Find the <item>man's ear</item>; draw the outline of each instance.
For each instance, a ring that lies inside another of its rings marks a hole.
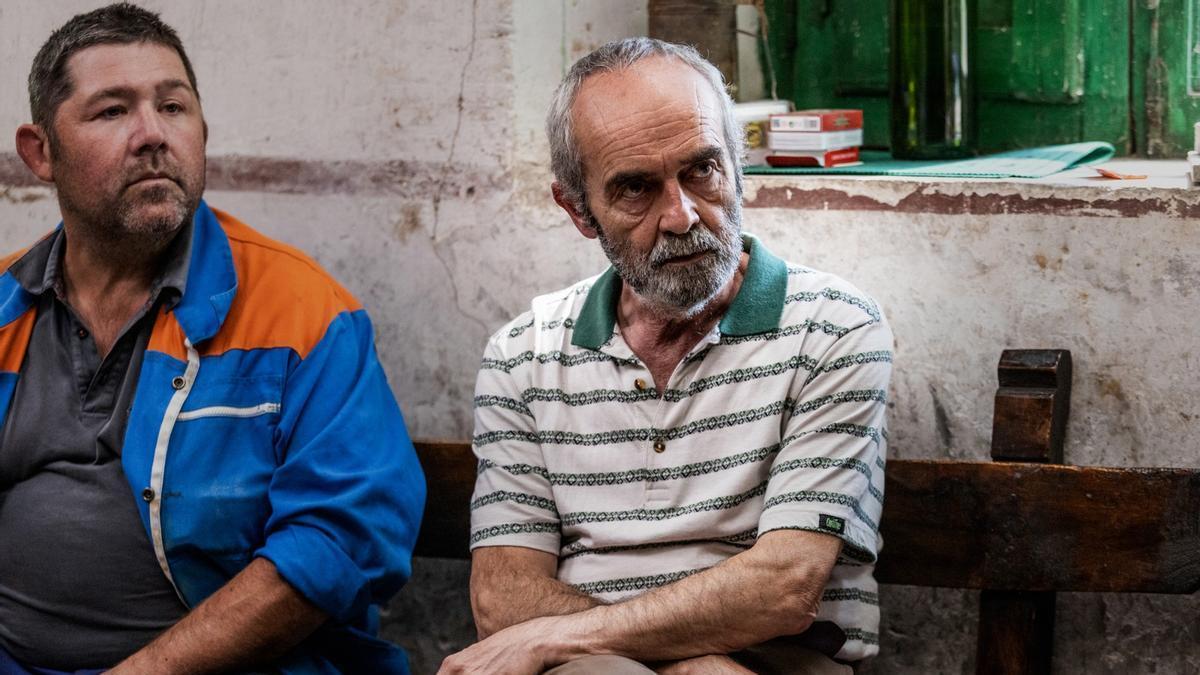
[[[596,238],[598,234],[594,228],[590,225],[590,220],[580,208],[580,205],[576,204],[566,197],[560,184],[557,181],[552,183],[551,187],[554,200],[569,216],[577,229],[582,235],[590,239]]]
[[[51,156],[48,137],[40,126],[33,124],[24,124],[17,128],[15,141],[17,153],[26,165],[36,177],[45,182],[53,182],[53,173],[51,163]]]

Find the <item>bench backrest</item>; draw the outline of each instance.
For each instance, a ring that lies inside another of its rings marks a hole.
[[[1200,471],[1189,469],[1125,469],[990,462],[892,460],[887,463],[884,511],[881,526],[884,543],[876,574],[882,583],[999,590],[1190,593],[1200,589]],[[468,441],[416,441],[429,486],[429,498],[415,554],[424,557],[469,558],[469,504],[477,467]]]
[[[1008,350],[1002,355],[993,434],[992,457],[1011,461],[976,462],[891,459],[887,464],[881,532],[885,543],[875,572],[880,583],[983,589],[977,661],[979,673],[1049,673],[1056,591],[1190,593],[1200,590],[1200,470],[1081,467],[1060,465],[1070,391],[1070,353],[1062,350]],[[429,486],[429,498],[416,552],[419,556],[469,558],[469,503],[477,469],[469,441],[416,441]]]

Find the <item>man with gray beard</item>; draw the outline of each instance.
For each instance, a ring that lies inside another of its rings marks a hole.
[[[28,249],[0,259],[0,674],[19,675],[243,672],[260,669],[283,673],[407,673],[403,651],[377,638],[379,608],[405,582],[424,499],[424,481],[398,408],[375,354],[371,324],[360,304],[303,253],[270,239],[204,202],[206,126],[195,74],[177,33],[149,11],[121,2],[73,17],[51,35],[35,57],[28,82],[32,120],[16,130],[16,149],[31,173],[56,189],[62,223]]]
[[[547,120],[557,201],[583,236],[598,240],[613,267],[599,275],[533,301],[532,308],[496,333],[487,344],[476,387],[474,448],[480,465],[472,506],[472,605],[481,641],[443,662],[443,673],[844,673],[878,651],[878,597],[872,569],[878,550],[886,438],[885,412],[892,357],[891,332],[875,302],[838,277],[782,261],[741,228],[741,137],[718,71],[690,48],[638,37],[605,45],[575,64],[559,87]]]

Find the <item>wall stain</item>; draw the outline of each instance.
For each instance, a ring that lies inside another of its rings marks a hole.
[[[1049,269],[1053,271],[1061,271],[1064,263],[1064,257],[1059,257],[1052,260],[1046,255],[1040,252],[1034,255],[1034,261],[1041,271]]]
[[[1128,401],[1119,380],[1113,379],[1101,375],[1097,378],[1102,397],[1111,397],[1123,403]]]
[[[1167,259],[1165,280],[1171,283],[1175,290],[1185,297],[1190,295],[1200,287],[1200,269],[1189,259],[1178,256]]]
[[[6,188],[0,187],[0,200],[14,204],[27,204],[43,200],[51,196],[51,192],[38,190],[15,190],[11,188]]]
[[[406,242],[411,234],[418,231],[423,227],[420,219],[421,209],[419,205],[411,204],[402,208],[399,220],[395,223],[394,228],[397,240],[402,243]]]
[[[945,408],[939,398],[935,387],[931,384],[929,388],[935,415],[935,422],[937,433],[942,444],[945,449],[951,449],[953,446],[953,434],[950,427],[949,417]]]

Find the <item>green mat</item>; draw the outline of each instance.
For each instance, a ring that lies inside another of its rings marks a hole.
[[[835,174],[990,178],[1040,178],[1068,169],[1106,161],[1115,154],[1114,146],[1105,142],[1086,142],[1010,151],[982,157],[960,160],[909,161],[892,159],[889,153],[878,151],[861,151],[860,156],[863,163],[855,166],[826,168],[816,167],[775,168],[765,165],[745,166],[744,174],[783,175],[810,174]]]

